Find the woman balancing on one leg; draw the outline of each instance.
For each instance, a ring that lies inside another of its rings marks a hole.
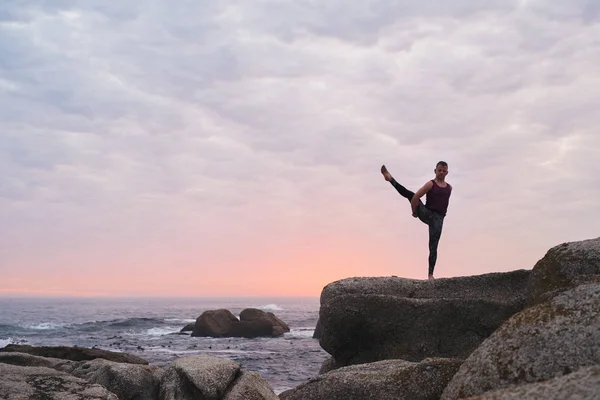
[[[390,182],[399,193],[410,201],[412,210],[413,217],[418,218],[424,223],[429,226],[429,279],[434,279],[433,273],[437,258],[437,251],[439,240],[441,236],[443,221],[446,214],[452,189],[451,185],[445,182],[445,178],[448,173],[448,166],[446,162],[440,160],[434,170],[435,178],[427,182],[415,193],[407,189],[396,181],[388,171],[384,164],[380,169],[386,181]],[[423,195],[426,195],[426,201],[425,206],[420,200]]]

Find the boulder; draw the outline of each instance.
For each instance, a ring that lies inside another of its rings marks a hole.
[[[239,365],[232,361],[211,356],[205,355],[197,355],[177,359],[167,368],[160,381],[160,387],[159,400],[193,400],[197,399],[216,400],[220,400],[227,391],[228,388],[236,378],[240,370]]]
[[[0,363],[26,367],[45,367],[69,373],[79,364],[77,362],[55,358],[50,358],[31,355],[32,354],[13,352],[7,352],[5,353],[0,353]]]
[[[231,326],[235,323],[240,321],[228,310],[224,309],[219,309],[217,310],[208,310],[202,313],[196,320],[191,336],[226,337],[231,329]]]
[[[158,380],[154,377],[153,372],[157,367],[148,366],[136,364],[118,363],[101,359],[91,360],[93,361],[80,362],[71,372],[71,374],[92,383],[97,383],[118,396],[119,400],[156,400],[158,397]]]
[[[240,322],[254,321],[258,320],[268,322],[272,327],[272,336],[274,337],[283,335],[285,332],[289,332],[290,330],[289,326],[283,321],[277,317],[271,312],[266,312],[262,310],[254,308],[248,308],[243,310],[240,314]]]
[[[44,367],[25,367],[7,364],[0,364],[0,394],[1,398],[11,400],[31,399],[50,400],[80,399],[91,400],[119,400],[117,396],[98,384],[94,384],[60,371]]]
[[[9,344],[5,347],[0,349],[0,352],[14,352],[25,353],[38,356],[45,357],[55,358],[74,361],[86,361],[99,358],[121,363],[138,364],[148,365],[148,361],[136,356],[130,354],[115,352],[94,348],[88,348],[75,346],[71,347],[63,346],[55,346],[49,347],[45,346],[37,347],[26,345]]]
[[[247,338],[264,337],[275,337],[280,336],[289,331],[289,327],[272,313],[268,313],[258,309],[246,309],[242,311],[239,321],[229,310],[223,309],[217,310],[209,310],[202,313],[197,319],[192,332],[191,336],[230,337],[243,337]]]
[[[443,393],[442,399],[447,400],[479,395],[492,390],[502,389],[511,386],[544,381],[569,374],[582,367],[600,365],[600,284],[586,284],[564,292],[549,301],[526,309],[512,317],[487,339],[465,361]]]
[[[592,281],[600,283],[600,238],[564,243],[552,248],[537,262],[532,271],[529,283],[529,297],[530,304],[538,304],[548,300],[561,292],[584,283]]]
[[[567,375],[551,379],[543,382],[520,385],[485,393],[479,396],[469,397],[468,400],[524,400],[522,399],[545,400],[584,399],[596,399],[600,397],[600,365],[585,367]]]
[[[277,400],[279,399],[267,381],[259,374],[255,372],[244,371],[242,370],[233,387],[226,394],[223,400]]]
[[[194,328],[195,324],[195,322],[193,322],[188,324],[183,328],[181,329],[179,333],[190,332],[192,332]]]
[[[365,364],[348,366],[320,375],[297,387],[280,394],[280,400],[363,400],[367,399],[388,400],[408,399],[413,400],[438,400],[444,388],[460,366],[462,360],[452,359],[429,358],[417,363],[401,360],[387,360]]]
[[[409,361],[419,361],[429,357],[456,358],[465,358],[475,349],[506,320],[525,306],[530,271],[520,270],[511,272],[425,281],[392,277],[352,278],[341,280],[327,285],[322,291],[319,321],[322,326],[320,342],[322,348],[332,355],[333,359],[328,363],[331,368],[389,359],[403,359]]]

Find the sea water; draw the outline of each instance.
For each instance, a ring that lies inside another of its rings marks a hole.
[[[36,346],[70,346],[95,347],[113,351],[130,353],[145,359],[151,364],[166,367],[176,358],[199,354],[206,354],[232,360],[240,364],[242,368],[260,373],[271,385],[277,393],[294,387],[317,375],[321,364],[329,356],[319,345],[318,340],[312,338],[318,317],[319,298],[215,298],[209,299],[167,298],[0,298],[0,348],[12,343],[25,344]],[[244,308],[256,308],[271,312],[288,324],[291,331],[278,338],[219,338],[195,337],[180,334],[180,330],[187,324],[194,321],[204,311],[222,308],[228,309],[237,317]]]

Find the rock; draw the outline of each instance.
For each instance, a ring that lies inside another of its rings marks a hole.
[[[410,361],[419,361],[428,357],[465,358],[507,319],[524,307],[527,296],[527,280],[531,271],[519,270],[511,272],[425,281],[390,277],[380,278],[349,278],[329,284],[322,290],[319,320],[323,328],[320,345],[334,357],[330,364],[333,368],[388,359],[402,359]]]
[[[538,304],[550,299],[559,293],[568,289],[590,281],[600,282],[600,238],[581,241],[564,243],[550,249],[543,258],[538,261],[532,270],[529,284],[530,304]]]
[[[261,375],[255,372],[241,371],[240,375],[234,383],[233,387],[225,396],[222,400],[278,400],[278,397],[265,379],[261,377]]]
[[[235,323],[240,321],[228,310],[224,309],[219,309],[217,310],[208,310],[204,312],[197,318],[191,335],[192,337],[199,336],[221,337],[225,337],[231,329],[231,326]]]
[[[22,345],[10,344],[5,347],[0,349],[0,352],[14,352],[25,353],[43,357],[47,357],[75,361],[83,361],[92,360],[98,358],[116,362],[134,364],[140,364],[147,365],[148,361],[136,356],[130,354],[115,352],[93,348],[87,348],[75,346],[71,347],[62,346],[48,347],[44,346],[40,347],[35,347],[27,345]]]
[[[568,374],[582,367],[600,364],[600,284],[580,285],[555,297],[550,301],[524,310],[512,317],[478,347],[463,364],[443,393],[442,399],[447,400],[479,395],[492,390],[505,388],[510,386],[543,381]]]
[[[272,336],[280,336],[284,334],[283,333],[291,331],[290,330],[289,326],[283,321],[277,317],[271,312],[266,312],[262,310],[254,308],[248,308],[243,310],[240,314],[240,321],[244,322],[248,321],[263,320],[268,322],[271,324],[273,331]]]
[[[322,336],[323,328],[319,318],[316,324],[314,332],[312,337],[316,339],[320,339]]]
[[[161,378],[159,400],[193,400],[197,399],[216,400],[220,400],[226,392],[229,386],[236,378],[240,370],[239,365],[232,361],[211,356],[205,355],[197,355],[177,359],[167,368]]]
[[[258,309],[245,309],[240,316],[241,320],[238,320],[229,310],[223,309],[206,311],[198,317],[194,326],[191,336],[230,337],[243,337],[247,338],[264,337],[273,337],[280,336],[289,331],[289,327],[272,313],[267,313]]]
[[[567,375],[537,383],[525,384],[485,393],[480,396],[473,397],[469,397],[468,400],[521,400],[525,399],[532,400],[596,399],[600,397],[600,366],[585,367]]]
[[[408,399],[413,400],[425,399],[430,400],[439,399],[445,387],[460,366],[462,360],[452,359],[429,358],[417,363],[401,360],[387,360],[365,364],[348,366],[320,375],[297,387],[280,394],[280,400],[363,400],[367,399],[388,400]]]
[[[189,332],[193,331],[195,324],[195,322],[194,322],[187,324],[185,327],[180,330],[180,333]]]
[[[118,396],[119,400],[154,400],[158,398],[158,381],[153,375],[153,371],[156,367],[135,364],[117,363],[101,359],[97,359],[91,361],[81,362],[77,367],[72,370],[71,374],[92,383],[97,383]]]
[[[50,358],[31,355],[32,354],[13,352],[7,352],[5,353],[0,353],[0,363],[26,367],[44,367],[69,373],[79,364],[77,362],[55,358]]]
[[[0,364],[0,396],[5,399],[12,400],[24,400],[28,399],[51,400],[81,399],[90,400],[119,400],[117,396],[99,385],[90,383],[84,380],[59,371],[44,367],[25,367],[6,364]]]

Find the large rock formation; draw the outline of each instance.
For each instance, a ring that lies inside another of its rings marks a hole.
[[[85,400],[120,400],[117,396],[98,384],[94,384],[68,374],[45,367],[26,367],[0,363],[0,398],[11,400],[25,400],[29,399],[50,400],[80,399]]]
[[[532,271],[529,284],[530,304],[536,304],[550,299],[564,290],[592,281],[600,283],[600,238],[564,243],[550,249],[542,259],[537,262]]]
[[[468,400],[527,400],[536,399],[543,400],[588,399],[596,399],[600,397],[600,366],[595,366],[582,368],[572,373],[545,381],[537,383],[525,384],[513,386],[503,389],[487,392],[479,396],[469,397]]]
[[[513,316],[478,348],[470,356],[463,364],[444,392],[442,399],[451,400],[482,394],[488,391],[505,388],[509,386],[543,381],[569,374],[585,366],[600,365],[600,284],[582,285],[558,295],[550,301],[527,309]]]
[[[148,365],[148,361],[136,356],[130,354],[110,351],[94,348],[88,348],[75,346],[71,347],[63,346],[45,346],[37,347],[25,345],[10,344],[3,348],[0,348],[0,352],[17,352],[46,357],[75,361],[93,360],[98,358],[121,363],[139,364]]]
[[[282,335],[290,330],[286,324],[272,313],[268,313],[258,309],[250,308],[242,311],[239,320],[227,309],[210,310],[203,312],[197,319],[193,327],[191,336],[230,337],[243,337],[247,338],[264,337],[277,337]]]
[[[418,363],[401,360],[388,360],[340,368],[321,375],[295,388],[280,394],[280,400],[362,400],[366,399],[389,400],[405,399],[416,400],[438,400],[445,387],[460,366],[462,360],[452,359],[426,359]]]
[[[322,290],[319,321],[323,329],[319,344],[334,357],[329,368],[389,359],[403,359],[409,361],[419,361],[428,357],[465,358],[475,349],[506,320],[524,307],[527,296],[526,290],[530,271],[520,270],[511,272],[425,281],[391,277],[379,278],[353,278],[341,280],[328,285]]]
[[[239,364],[229,360],[205,355],[199,355],[176,359],[161,377],[159,400],[193,400],[198,399],[223,400],[277,400],[277,397],[266,381],[257,374],[250,374],[241,370]]]
[[[177,359],[165,370],[155,366],[113,362],[101,359],[89,361],[73,361],[41,357],[23,353],[7,352],[0,354],[0,399],[15,400],[52,400],[56,399],[103,400],[193,400],[198,399],[221,400],[276,400],[277,397],[269,384],[258,373],[242,370],[240,365],[232,361],[206,355],[193,356]]]

